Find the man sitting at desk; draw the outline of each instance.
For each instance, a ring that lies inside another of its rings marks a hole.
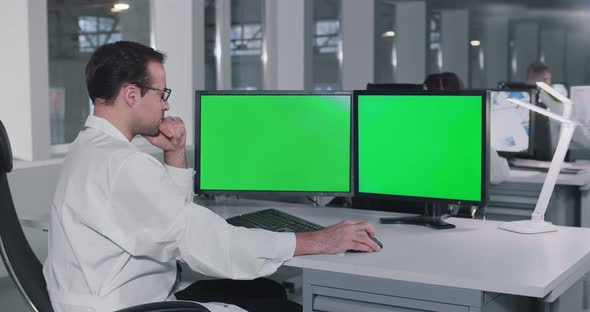
[[[193,169],[187,169],[185,146],[185,126],[180,118],[163,116],[169,108],[168,99],[172,90],[167,88],[163,54],[141,44],[130,42],[118,42],[97,48],[86,67],[86,79],[89,96],[94,104],[94,113],[88,117],[84,128],[70,147],[52,204],[48,256],[43,270],[52,303],[56,311],[111,311],[139,304],[175,299],[177,280],[177,260],[184,262],[193,270],[210,276],[246,280],[269,275],[294,255],[342,252],[346,250],[375,251],[381,249],[365,234],[374,235],[374,228],[365,221],[346,221],[317,232],[301,233],[277,233],[231,226],[209,210],[192,202]],[[226,300],[250,311],[298,311],[300,306],[286,299],[282,297],[269,298],[262,294],[252,300]],[[153,145],[164,150],[164,165],[129,142],[137,135],[142,135]],[[205,305],[212,311],[244,311],[237,306],[209,303]],[[196,294],[201,301],[219,301],[215,294],[209,299]],[[191,299],[184,293],[181,299]]]

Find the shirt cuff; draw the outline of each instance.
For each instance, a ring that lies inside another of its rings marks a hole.
[[[296,245],[296,238],[295,233],[288,232],[284,233],[276,233],[275,248],[274,248],[277,252],[277,259],[280,259],[282,261],[286,261],[290,259],[294,256]]]
[[[193,187],[193,182],[194,170],[191,168],[180,168],[171,166],[164,164],[165,167],[168,174],[171,178],[175,184],[181,188],[183,193],[190,195],[192,201]]]

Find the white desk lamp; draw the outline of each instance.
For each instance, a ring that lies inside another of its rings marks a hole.
[[[555,91],[544,83],[537,83],[540,88],[564,103],[564,116],[561,116],[541,108],[537,106],[514,99],[507,99],[512,103],[519,105],[558,121],[562,123],[558,144],[554,154],[546,177],[538,200],[535,207],[531,220],[526,220],[502,223],[499,227],[500,229],[523,234],[534,234],[557,231],[557,227],[549,222],[544,221],[544,216],[553,191],[563,162],[574,132],[579,123],[569,120],[565,116],[571,114],[571,101]]]
[[[560,93],[545,83],[543,82],[537,82],[536,85],[541,89],[556,99],[564,105],[563,113],[562,116],[569,119],[571,117],[573,104],[571,100]]]

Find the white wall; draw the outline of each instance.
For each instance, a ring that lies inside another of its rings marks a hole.
[[[554,83],[563,83],[565,79],[565,74],[564,70],[565,66],[566,40],[566,30],[561,27],[553,27],[549,28],[541,29],[539,37],[540,37],[540,60],[547,64],[551,67],[552,79]]]
[[[0,34],[3,44],[0,60],[0,67],[5,74],[0,75],[0,83],[6,96],[3,98],[0,111],[0,119],[4,124],[11,139],[13,152],[15,157],[27,160],[43,160],[49,157],[49,143],[50,139],[49,122],[48,48],[47,33],[47,14],[46,1],[29,0],[4,2],[3,9],[4,13],[0,19]]]
[[[469,76],[468,72],[469,64],[469,14],[468,10],[441,10],[441,40],[442,62],[442,71],[456,73],[466,86],[467,85]]]
[[[484,52],[484,83],[483,87],[490,88],[495,88],[498,81],[507,81],[509,77],[508,65],[509,59],[509,25],[507,17],[499,16],[501,17],[486,18],[483,22],[483,33],[481,42],[481,46]]]
[[[374,81],[374,48],[375,44],[374,39],[374,23],[369,21],[374,21],[374,1],[342,0],[342,28],[341,32],[342,40],[342,90],[364,89],[367,83]]]
[[[585,55],[588,48],[588,41],[589,34],[581,31],[574,32],[567,33],[566,43],[565,76],[566,81],[570,86],[583,85],[585,80],[584,74],[585,76],[586,59]]]
[[[513,48],[515,52],[511,57],[511,81],[523,82],[526,81],[526,71],[528,66],[531,62],[539,60],[539,25],[535,23],[524,23],[520,24],[514,24],[513,34],[514,46]]]
[[[276,17],[273,19],[267,19],[267,27],[275,29],[268,40],[273,40],[268,53],[276,52],[276,55],[268,59],[269,66],[273,66],[274,83],[268,83],[267,86],[274,87],[279,90],[301,90],[305,89],[306,74],[309,75],[309,69],[305,61],[306,50],[310,47],[305,41],[306,34],[305,31],[305,24],[306,0],[275,0],[273,4],[276,8]],[[274,14],[271,12],[267,12],[266,16]]]
[[[193,41],[192,22],[193,2],[183,0],[151,1],[150,11],[151,15],[151,26],[154,47],[167,55],[165,66],[167,82],[167,87],[173,90],[169,101],[170,109],[166,115],[182,117],[187,129],[194,129],[194,91],[196,87],[193,81]],[[186,139],[189,146],[194,140],[194,131],[188,130]]]

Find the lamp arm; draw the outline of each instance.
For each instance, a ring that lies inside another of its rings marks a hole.
[[[543,82],[537,82],[536,85],[541,89],[551,96],[556,99],[563,104],[564,107],[562,116],[568,119],[571,117],[572,111],[572,101],[558,92],[547,84]]]
[[[564,160],[570,143],[576,127],[576,123],[562,123],[559,140],[556,150],[553,157],[546,177],[538,200],[532,215],[532,221],[543,221],[550,199],[558,178],[562,164]]]

